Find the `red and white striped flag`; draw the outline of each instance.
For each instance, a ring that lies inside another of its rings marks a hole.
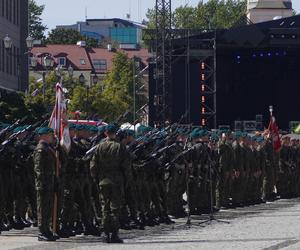
[[[280,139],[278,125],[277,127],[276,121],[274,116],[271,116],[270,122],[269,124],[269,128],[268,128],[271,134],[273,143],[273,147],[275,151],[278,151],[281,147],[281,141]]]
[[[64,147],[67,152],[69,152],[71,145],[68,123],[67,111],[66,102],[61,84],[57,82],[56,87],[56,99],[55,104],[50,120],[49,125],[54,131],[59,140],[61,146]]]

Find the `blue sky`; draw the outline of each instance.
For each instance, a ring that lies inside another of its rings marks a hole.
[[[127,13],[131,13],[131,20],[140,21],[145,18],[145,14],[148,8],[153,8],[155,4],[155,0],[35,0],[39,4],[44,4],[46,7],[42,17],[44,22],[50,29],[55,27],[57,25],[77,23],[75,22],[85,20],[85,10],[87,10],[87,18],[110,18],[114,17],[125,18]],[[198,0],[172,0],[172,4],[173,8],[186,4],[195,5],[200,1]],[[300,0],[293,0],[293,6],[296,11],[300,12]]]

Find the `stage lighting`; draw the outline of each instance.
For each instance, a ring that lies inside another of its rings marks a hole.
[[[271,55],[270,51],[268,54],[269,58]]]
[[[256,58],[256,54],[253,54],[252,57],[255,58]]]
[[[259,55],[262,57],[265,55],[262,53]]]

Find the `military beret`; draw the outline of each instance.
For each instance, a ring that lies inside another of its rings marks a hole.
[[[89,131],[93,133],[98,133],[98,128],[95,126],[90,126]]]
[[[130,129],[129,129],[125,130],[125,131],[128,137],[129,136],[135,136],[135,131]]]
[[[143,135],[153,130],[152,129],[151,127],[144,126],[146,125],[142,125],[138,127],[137,132],[139,135]]]
[[[41,135],[46,134],[54,133],[54,130],[52,128],[46,127],[42,127],[37,130],[37,134]]]
[[[68,124],[69,128],[70,129],[76,129],[76,124],[72,123],[70,123]]]
[[[217,133],[212,133],[210,137],[212,141],[216,141],[215,142],[219,141],[219,137]]]
[[[200,137],[199,131],[200,130],[196,129],[194,130],[190,133],[190,137],[192,138],[196,138]]]
[[[17,133],[23,130],[23,126],[20,126],[16,127],[13,131],[13,133]]]
[[[238,139],[241,138],[243,133],[241,131],[237,131],[233,133],[234,138]]]
[[[105,127],[105,131],[112,133],[116,133],[118,131],[118,127],[114,124],[110,124]]]
[[[252,137],[252,140],[257,142],[260,143],[264,141],[264,137],[260,136],[256,136]]]
[[[84,125],[80,124],[77,124],[76,126],[76,130],[79,131],[81,131],[85,129]]]
[[[202,129],[204,130],[199,130],[198,133],[199,133],[199,137],[209,136],[209,131],[207,130]]]
[[[1,125],[1,129],[4,129],[10,126],[10,124],[6,123],[2,123]]]
[[[98,126],[98,131],[100,134],[104,132],[105,131],[105,127],[107,126],[100,126],[99,128]]]

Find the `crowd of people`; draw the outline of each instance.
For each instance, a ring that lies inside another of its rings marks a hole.
[[[1,138],[0,155],[0,232],[13,229],[20,230],[32,226],[38,226],[39,232],[38,239],[42,241],[54,241],[60,238],[68,238],[79,234],[99,236],[104,232],[104,241],[108,243],[122,243],[119,234],[119,229],[129,229],[143,230],[147,226],[155,226],[162,223],[169,224],[174,223],[173,218],[177,218],[215,212],[221,209],[251,205],[282,198],[296,197],[300,195],[300,145],[299,140],[282,135],[282,146],[278,151],[274,150],[272,133],[268,130],[249,134],[244,132],[223,130],[219,131],[209,131],[201,128],[178,125],[171,125],[161,129],[142,126],[136,131],[128,129],[120,129],[115,123],[100,127],[77,124],[69,124],[71,143],[70,151],[66,152],[57,142],[53,130],[48,127],[39,127],[33,133],[27,130],[28,126],[20,126],[9,129],[9,125],[0,123]]]

